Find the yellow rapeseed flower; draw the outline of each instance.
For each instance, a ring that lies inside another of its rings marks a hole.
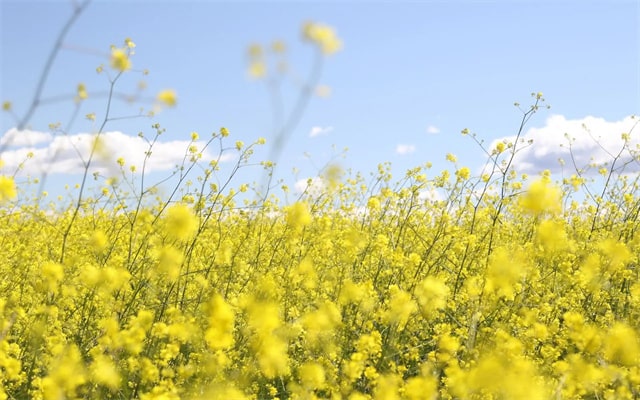
[[[174,107],[177,103],[177,96],[175,91],[171,89],[166,89],[159,92],[156,97],[157,101],[169,107]]]
[[[184,259],[182,252],[172,246],[165,246],[160,251],[158,259],[158,271],[170,282],[175,282],[179,278],[180,272],[180,268]]]
[[[61,264],[53,262],[46,262],[42,267],[42,276],[49,291],[55,291],[59,283],[64,277],[64,272],[63,267]]]
[[[556,251],[565,249],[569,245],[568,238],[563,221],[545,220],[539,223],[537,230],[537,239],[547,251]]]
[[[513,298],[515,293],[515,286],[522,278],[525,274],[524,263],[521,259],[504,247],[500,247],[495,249],[491,255],[489,264],[487,270],[485,289],[489,292],[493,292],[499,297],[503,296],[509,299]]]
[[[221,295],[216,294],[212,298],[209,304],[209,313],[208,327],[205,333],[205,338],[206,342],[211,349],[215,350],[228,348],[233,345],[234,341],[233,333],[234,329],[234,312],[230,305],[225,302]]]
[[[88,98],[88,95],[85,84],[83,83],[79,83],[77,87],[77,99],[80,100],[84,100]]]
[[[546,213],[556,214],[562,210],[562,193],[559,188],[551,184],[548,177],[544,177],[531,183],[526,193],[520,197],[520,206],[527,211],[535,215]]]
[[[443,280],[437,277],[429,276],[416,285],[415,292],[416,300],[424,317],[432,316],[436,311],[445,307],[450,292],[449,288]]]
[[[329,55],[339,51],[342,47],[342,42],[338,37],[333,28],[327,25],[310,22],[306,22],[303,26],[302,30],[304,39],[312,42],[318,46],[324,54]]]
[[[607,360],[626,366],[631,367],[640,365],[640,338],[635,330],[630,326],[620,322],[613,325],[605,338],[605,356]]]
[[[114,391],[118,389],[121,382],[121,378],[117,367],[109,357],[101,354],[95,357],[91,365],[90,370],[92,381],[105,386]]]
[[[0,176],[0,202],[13,199],[17,196],[17,191],[15,182],[13,178],[5,176]]]
[[[301,229],[305,226],[309,225],[312,219],[311,215],[306,204],[302,202],[298,202],[287,208],[286,218],[287,224],[295,230]]]
[[[198,230],[198,220],[189,207],[183,204],[177,204],[167,210],[165,220],[165,225],[166,233],[171,237],[175,239],[184,241],[189,239]]]
[[[41,381],[42,393],[44,400],[49,400],[69,398],[76,398],[77,395],[76,390],[87,382],[87,378],[82,359],[81,353],[75,345],[70,345],[62,349],[50,363],[48,373]]]
[[[463,167],[456,171],[456,176],[461,180],[467,180],[470,176],[470,169],[467,167]]]
[[[274,53],[278,54],[285,53],[286,51],[286,43],[281,40],[275,40],[271,45],[271,49]]]
[[[303,387],[313,390],[316,389],[322,389],[325,385],[326,378],[324,369],[322,365],[318,363],[312,362],[308,362],[298,367],[298,373],[300,381]]]
[[[257,60],[259,61],[254,61],[249,64],[248,73],[250,77],[256,79],[260,79],[266,76],[267,72],[267,68],[265,62],[261,61],[263,60]]]
[[[396,285],[392,285],[389,289],[389,299],[388,308],[385,320],[391,324],[397,324],[398,330],[403,330],[409,319],[417,310],[417,306],[409,293],[401,289]]]
[[[123,72],[129,70],[131,67],[131,62],[129,58],[129,54],[123,49],[117,48],[113,48],[111,54],[111,66],[112,68]]]

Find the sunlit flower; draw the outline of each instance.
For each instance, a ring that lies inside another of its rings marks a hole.
[[[177,103],[177,96],[175,91],[171,89],[166,89],[159,92],[156,97],[157,101],[169,107],[174,107]]]
[[[190,209],[185,205],[177,204],[167,210],[165,221],[166,233],[172,237],[179,240],[187,240],[195,233],[198,228],[198,220]]]
[[[0,202],[16,198],[17,194],[17,190],[16,185],[13,178],[5,176],[0,176]]]
[[[131,62],[129,58],[129,54],[125,50],[117,48],[113,48],[111,54],[111,67],[122,72],[129,70],[131,67]]]
[[[548,179],[542,178],[531,183],[526,193],[520,197],[520,204],[522,208],[533,214],[550,213],[554,214],[560,212],[562,207],[561,198],[562,194],[559,188],[551,184]]]
[[[342,47],[342,42],[336,34],[333,28],[327,25],[310,22],[308,22],[303,25],[303,37],[319,46],[324,54],[329,55],[339,51]]]

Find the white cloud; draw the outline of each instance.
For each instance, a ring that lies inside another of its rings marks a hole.
[[[437,127],[433,125],[429,125],[431,126],[428,126],[426,131],[427,131],[428,134],[436,134],[440,133],[440,129]]]
[[[547,169],[553,172],[559,172],[562,168],[558,160],[562,158],[565,162],[565,169],[573,169],[571,158],[572,154],[578,168],[582,168],[591,163],[602,164],[613,160],[613,155],[617,155],[623,147],[622,133],[630,133],[630,139],[629,148],[634,149],[640,142],[640,132],[632,130],[638,120],[630,116],[618,121],[607,121],[602,118],[590,116],[581,119],[569,120],[561,115],[554,115],[547,119],[544,126],[540,128],[530,128],[521,137],[525,142],[517,145],[519,149],[514,159],[513,167],[517,172],[535,174]],[[497,143],[504,140],[511,142],[515,141],[515,136],[506,136],[493,141],[489,148],[494,149]],[[625,150],[618,165],[631,160],[631,155]],[[631,168],[638,170],[640,165],[634,162]],[[533,141],[531,145],[526,144],[529,140]],[[566,136],[571,139],[571,144]]]
[[[333,131],[334,128],[331,126],[326,127],[314,126],[313,128],[312,126],[310,133],[309,132],[309,137],[316,137],[322,135],[326,135]]]
[[[12,128],[5,133],[0,139],[0,147],[2,148],[12,146],[33,146],[45,142],[51,141],[53,137],[51,133],[47,132],[42,132],[27,130],[19,131],[15,128]]]
[[[419,192],[419,198],[423,200],[434,202],[436,201],[440,201],[444,200],[444,199],[441,193],[436,190],[436,189],[432,187],[427,189],[426,189]]]
[[[46,132],[28,131],[17,132],[13,129],[6,132],[0,139],[1,158],[4,163],[4,171],[14,171],[23,163],[20,173],[35,176],[42,175],[45,171],[49,174],[81,174],[84,170],[83,160],[87,161],[97,134],[82,133],[73,135],[64,135],[54,136]],[[101,133],[99,150],[91,163],[90,172],[97,172],[106,176],[119,175],[119,166],[116,160],[121,157],[125,160],[125,168],[134,165],[140,171],[144,162],[145,152],[149,150],[149,145],[144,139],[137,136],[130,136],[118,131]],[[151,155],[146,164],[146,172],[172,170],[176,164],[182,164],[185,154],[191,142],[184,140],[158,141],[153,146]],[[207,162],[215,157],[210,150],[204,150],[201,160]],[[227,161],[238,156],[233,153],[225,153],[220,161]],[[204,142],[196,142],[195,144],[200,150],[204,146]],[[28,158],[29,153],[33,154],[32,158]]]
[[[415,147],[414,145],[398,144],[396,147],[396,151],[395,149],[396,154],[403,155],[409,154],[414,152],[416,148]]]
[[[317,197],[323,193],[326,187],[325,181],[320,177],[316,177],[312,178],[306,179],[301,179],[295,182],[294,187],[296,193],[299,194],[305,193],[313,197]]]

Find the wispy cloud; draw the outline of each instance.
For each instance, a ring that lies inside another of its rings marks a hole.
[[[3,148],[11,146],[33,146],[42,143],[48,142],[53,139],[53,135],[48,132],[42,132],[27,130],[18,131],[16,128],[12,128],[3,135],[0,139],[0,148]]]
[[[323,135],[326,135],[333,131],[334,128],[331,126],[325,127],[315,126],[311,128],[309,135],[309,137],[315,137]]]
[[[409,154],[414,152],[416,148],[415,147],[414,145],[402,144],[398,144],[396,147],[396,151],[395,149],[396,154],[403,155]]]
[[[434,201],[440,201],[444,199],[441,193],[438,192],[435,188],[431,187],[431,188],[426,189],[419,192],[419,198],[423,200]]]
[[[640,143],[640,131],[632,130],[639,120],[629,116],[618,121],[606,121],[605,119],[589,116],[579,119],[570,120],[561,115],[554,115],[547,119],[544,126],[537,128],[531,128],[521,137],[523,143],[518,144],[519,149],[514,159],[513,166],[517,172],[535,174],[547,169],[553,172],[559,172],[562,168],[558,159],[565,160],[565,168],[573,169],[572,157],[578,168],[583,168],[592,163],[599,164],[613,161],[614,156],[620,153],[623,146],[622,133],[630,133],[629,147],[634,150]],[[617,163],[621,165],[633,158],[625,149]],[[497,143],[504,140],[511,142],[515,141],[515,136],[507,136],[491,142],[491,148],[495,148]],[[640,165],[635,162],[630,165],[628,169],[639,170]],[[526,144],[531,140],[531,145]]]
[[[84,172],[84,161],[88,159],[96,139],[96,134],[82,133],[71,135],[63,135],[55,136],[45,132],[31,131],[18,131],[11,129],[0,138],[1,159],[4,163],[4,171],[15,171],[22,164],[19,174],[37,176],[44,173],[53,174],[78,174]],[[145,140],[137,136],[130,136],[118,131],[105,132],[100,135],[98,150],[93,158],[90,168],[91,173],[98,172],[106,176],[113,176],[119,174],[118,158],[124,158],[127,167],[133,165],[140,171],[150,144]],[[205,142],[176,141],[157,141],[151,150],[151,155],[146,163],[146,172],[152,172],[170,170],[182,163],[189,146],[195,144],[201,151]],[[201,160],[207,162],[215,157],[209,149],[204,149]],[[236,158],[236,153],[224,153],[221,162]]]
[[[315,177],[307,179],[301,179],[295,182],[294,187],[296,193],[301,194],[306,192],[309,195],[314,197],[322,194],[326,187],[326,183],[324,179],[320,177]]]
[[[436,134],[440,133],[440,129],[436,126],[432,125],[429,125],[426,130],[427,133],[430,134]]]

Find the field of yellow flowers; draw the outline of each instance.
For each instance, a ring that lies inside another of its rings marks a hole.
[[[310,398],[381,399],[631,399],[640,396],[640,282],[637,264],[640,198],[636,196],[638,182],[621,177],[602,196],[580,202],[570,199],[574,189],[586,184],[576,176],[554,184],[547,172],[533,179],[503,168],[509,152],[499,145],[492,153],[493,171],[474,178],[465,166],[433,175],[427,165],[410,170],[401,180],[392,179],[385,164],[368,179],[358,174],[329,182],[325,193],[304,195],[286,206],[272,196],[262,202],[235,199],[248,185],[224,191],[209,182],[216,168],[205,169],[201,189],[184,194],[181,201],[142,201],[128,205],[116,185],[63,211],[53,212],[15,199],[20,191],[10,177],[0,180],[3,207],[0,211],[0,354],[1,398],[223,399]],[[443,200],[426,200],[423,191],[436,188],[446,194]]]
[[[0,175],[0,399],[411,399],[640,399],[640,205],[639,176],[618,174],[615,160],[608,166],[587,168],[559,182],[547,171],[531,178],[510,168],[521,142],[501,143],[487,151],[488,161],[482,173],[475,175],[448,153],[452,171],[433,172],[429,163],[408,171],[400,179],[392,177],[388,163],[369,176],[327,167],[322,192],[304,193],[290,202],[261,185],[233,184],[234,173],[248,165],[254,148],[266,142],[224,144],[232,135],[224,127],[209,140],[241,154],[227,179],[214,159],[195,180],[186,185],[186,177],[201,160],[195,144],[186,150],[185,163],[177,172],[180,182],[167,199],[153,189],[127,181],[127,160],[118,159],[124,181],[109,180],[92,196],[85,188],[90,159],[77,198],[66,206],[44,206],[8,174]],[[340,42],[329,27],[305,25],[305,35],[326,54],[339,50]],[[123,49],[112,48],[111,67],[118,72],[111,85],[129,68],[132,41]],[[258,51],[250,69],[255,77],[265,73]],[[544,100],[540,92],[523,118],[523,125]],[[164,104],[175,105],[175,93],[166,90],[158,97]],[[623,133],[624,148],[637,161],[638,155]],[[78,87],[78,99],[88,97],[83,87]],[[262,162],[268,177],[274,164]]]

